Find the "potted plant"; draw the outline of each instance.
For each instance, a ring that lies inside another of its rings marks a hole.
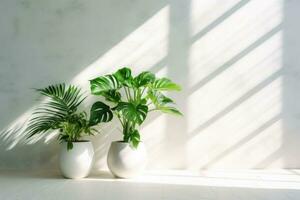
[[[168,113],[177,115],[181,115],[180,111],[174,107],[174,101],[170,98],[164,95],[163,92],[168,91],[180,91],[181,89],[179,85],[166,78],[156,78],[154,74],[148,71],[143,72],[136,76],[132,76],[131,70],[125,67],[112,74],[98,77],[90,81],[91,91],[92,94],[102,96],[111,105],[110,109],[119,120],[123,130],[123,140],[112,142],[108,154],[107,160],[109,169],[116,177],[129,178],[139,174],[144,168],[146,164],[146,152],[144,144],[140,140],[139,126],[144,122],[148,113],[154,111],[160,111],[164,113]]]
[[[26,129],[29,138],[37,134],[48,133],[55,130],[59,130],[58,139],[61,143],[60,158],[60,169],[63,176],[67,178],[82,178],[87,176],[92,166],[94,150],[91,142],[87,140],[83,140],[84,136],[92,135],[98,131],[94,127],[101,122],[107,122],[112,119],[113,115],[108,106],[101,102],[97,102],[91,107],[90,116],[88,119],[86,112],[77,112],[78,107],[84,100],[86,98],[78,87],[72,85],[68,86],[64,84],[58,84],[56,85],[51,85],[43,89],[37,89],[38,92],[46,98],[34,111]]]

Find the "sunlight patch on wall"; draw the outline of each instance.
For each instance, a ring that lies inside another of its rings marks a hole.
[[[221,67],[232,58],[237,57],[237,58],[243,56],[245,49],[251,47],[255,42],[281,24],[282,20],[282,4],[278,1],[264,1],[254,0],[237,10],[223,21],[213,27],[207,34],[198,36],[196,34],[192,40],[190,60],[190,81],[191,87],[195,86],[200,80],[205,78],[209,74]],[[197,13],[201,14],[201,8],[197,7],[192,8],[200,11]],[[198,25],[195,21],[190,27],[197,27]],[[209,23],[205,23],[209,27]],[[193,76],[193,74],[197,74],[197,76]]]
[[[189,133],[194,132],[198,126],[211,118],[232,104],[239,104],[239,98],[241,101],[254,93],[265,84],[267,84],[269,77],[278,76],[281,68],[281,56],[282,52],[281,39],[281,33],[277,33],[277,34],[264,43],[254,51],[250,53],[245,57],[234,64],[220,75],[215,77],[204,85],[191,91],[188,105],[190,106],[190,113],[191,119],[189,127]],[[278,72],[273,76],[274,72]]]
[[[188,110],[189,115],[188,128],[189,141],[187,145],[188,168],[192,169],[207,168],[232,168],[255,167],[259,168],[277,166],[282,166],[279,158],[272,163],[267,163],[266,158],[280,148],[282,141],[282,124],[281,120],[282,96],[282,1],[241,1],[228,1],[223,5],[218,7],[212,2],[206,3],[195,1],[192,10],[192,28],[191,51],[189,62],[190,68]],[[216,9],[219,15],[211,14],[203,11],[203,6]]]
[[[221,3],[217,0],[204,1],[194,0],[192,2],[191,8],[191,13],[190,15],[191,19],[191,23],[192,25],[190,29],[191,33],[191,36],[195,36],[198,33],[202,31],[211,24],[213,24],[216,19],[217,19],[240,2],[240,0],[230,0],[222,1],[222,3]],[[249,1],[241,1],[243,2],[247,3]],[[223,21],[223,18],[219,19]]]
[[[169,28],[168,24],[169,20],[169,7],[165,6],[152,17],[141,26],[134,31],[126,37],[120,42],[107,52],[101,57],[89,66],[77,76],[71,82],[81,85],[87,86],[88,84],[87,80],[98,76],[104,74],[109,73],[115,70],[120,67],[125,66],[134,66],[133,70],[139,72],[148,68],[154,65],[160,60],[164,58],[167,54],[168,40],[168,34]]]
[[[279,148],[281,144],[282,129],[280,120],[281,118],[281,85],[282,81],[280,77],[277,77],[262,89],[231,110],[213,123],[213,124],[202,129],[201,132],[195,134],[190,140],[188,144],[188,153],[190,162],[189,167],[193,169],[198,168],[212,168],[216,167],[225,168],[237,168],[252,165],[250,166],[256,167],[267,155],[271,154]]]

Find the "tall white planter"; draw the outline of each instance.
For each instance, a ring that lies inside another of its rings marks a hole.
[[[91,168],[92,168],[94,152],[92,143],[89,141],[83,141],[81,142],[74,142],[73,144],[73,148],[69,150],[67,150],[67,144],[66,142],[62,143],[60,153],[59,160],[60,158],[60,169],[63,176],[67,178],[75,179],[87,177],[89,173]]]
[[[114,142],[112,142],[109,150],[107,160],[108,166],[113,175],[120,178],[131,178],[136,176],[140,174],[144,169],[146,165],[147,161],[147,154],[145,146],[141,141],[137,149],[132,148],[129,143],[117,141]]]

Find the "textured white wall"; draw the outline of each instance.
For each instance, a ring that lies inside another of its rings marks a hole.
[[[25,141],[22,130],[37,97],[30,88],[42,87],[52,83],[67,81],[89,89],[87,80],[111,72],[122,66],[131,66],[136,73],[146,70],[151,70],[159,76],[168,76],[183,85],[183,92],[172,95],[186,116],[179,118],[158,114],[150,115],[141,131],[143,139],[149,150],[149,168],[182,168],[196,170],[206,168],[295,168],[300,167],[300,161],[297,157],[300,151],[299,119],[300,115],[299,96],[300,79],[299,38],[300,30],[298,25],[300,2],[295,0],[213,0],[189,0],[149,1],[127,0],[120,1],[76,0],[42,1],[26,0],[5,0],[0,2],[0,84],[0,126],[3,130],[0,135],[0,168],[57,168],[57,154],[58,145],[53,138],[48,137],[35,141]],[[95,169],[105,168],[105,156],[111,140],[116,139],[121,136],[115,123],[102,126],[102,134],[92,138],[96,151]],[[90,97],[83,107],[88,107],[96,98]]]

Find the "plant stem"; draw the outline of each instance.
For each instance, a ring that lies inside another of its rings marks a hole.
[[[141,99],[141,93],[140,89],[134,89],[135,97],[135,101],[136,103],[140,103]]]
[[[124,129],[124,123],[121,119],[120,115],[117,113],[116,112],[117,117],[121,124]]]
[[[137,99],[136,97],[137,95],[136,96],[136,91],[137,90],[133,89],[133,99],[135,103]]]
[[[124,87],[124,89],[126,96],[126,97],[129,102],[130,98],[129,95],[126,89],[126,87]]]
[[[130,101],[131,100],[132,102],[132,98],[130,89],[127,87],[126,87],[128,91]]]
[[[146,89],[146,87],[144,87],[141,93],[141,97],[142,97]]]

